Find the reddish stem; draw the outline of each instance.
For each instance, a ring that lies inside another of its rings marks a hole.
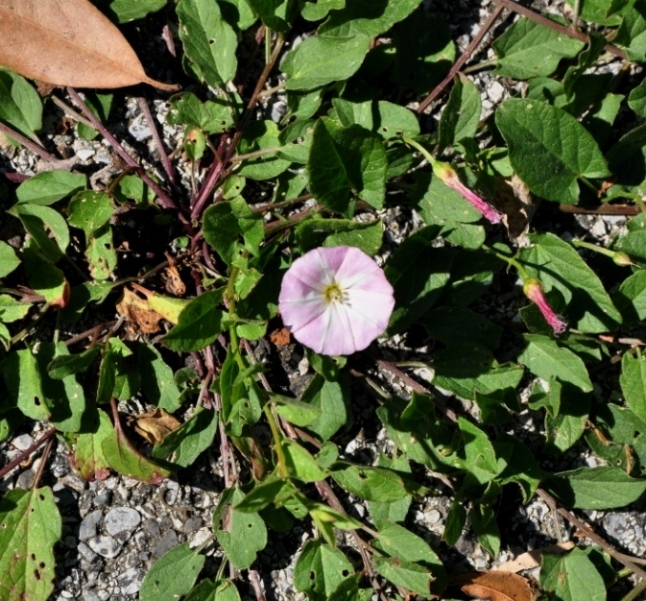
[[[169,181],[173,184],[177,183],[176,182],[175,172],[164,146],[163,141],[158,131],[156,123],[146,99],[140,96],[137,100],[151,131],[156,147],[160,155],[161,161]]]
[[[49,162],[55,163],[59,160],[53,155],[47,151],[41,146],[3,123],[0,123],[0,132],[20,143],[26,148]]]
[[[155,192],[159,204],[164,208],[178,211],[180,220],[186,224],[186,218],[179,212],[179,208],[166,192],[155,182],[151,179],[142,167],[138,163],[123,147],[120,143],[95,116],[88,108],[83,101],[78,93],[72,87],[67,88],[68,93],[74,102],[93,125],[110,144],[118,155],[123,159],[125,163],[134,169],[142,180]]]
[[[474,38],[463,53],[453,65],[446,76],[420,104],[417,110],[418,113],[422,113],[444,90],[457,74],[464,64],[472,55],[481,42],[484,37],[499,17],[503,10],[503,6],[498,5],[480,29]]]
[[[57,431],[53,428],[47,431],[35,442],[24,451],[0,469],[0,479],[3,478],[16,467],[26,459],[37,449],[50,439]]]

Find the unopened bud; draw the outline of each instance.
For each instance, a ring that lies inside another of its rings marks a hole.
[[[500,222],[502,218],[502,214],[480,196],[465,186],[461,181],[455,170],[447,163],[439,161],[433,161],[432,166],[434,174],[446,185],[460,194],[491,223],[496,224]]]
[[[545,319],[556,335],[561,334],[567,330],[567,323],[557,315],[547,301],[542,285],[538,280],[530,279],[523,284],[523,292],[531,301],[535,303]]]

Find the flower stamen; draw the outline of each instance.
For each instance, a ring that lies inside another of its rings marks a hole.
[[[327,286],[324,291],[324,296],[326,303],[330,304],[333,303],[340,303],[346,300],[347,295],[339,285],[335,281],[333,283]]]

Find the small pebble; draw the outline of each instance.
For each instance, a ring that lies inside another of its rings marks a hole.
[[[134,509],[126,507],[118,507],[109,511],[105,519],[105,526],[109,534],[113,536],[121,532],[128,532],[133,530],[138,526],[141,521],[141,515]]]
[[[131,568],[117,577],[117,582],[123,594],[128,595],[136,594],[140,589],[144,575],[142,571],[136,568]]]
[[[152,553],[154,557],[159,557],[163,555],[168,551],[178,545],[178,538],[176,532],[173,530],[167,530],[163,535],[157,542],[152,549]]]
[[[88,543],[89,547],[95,552],[103,557],[108,559],[116,557],[121,551],[122,546],[119,542],[112,538],[107,536],[99,536],[89,540]]]
[[[79,529],[79,540],[84,541],[94,537],[97,535],[97,530],[103,519],[103,514],[101,510],[96,510],[86,515],[81,522]]]

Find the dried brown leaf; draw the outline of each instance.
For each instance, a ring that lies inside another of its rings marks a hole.
[[[271,342],[277,347],[281,347],[285,346],[289,344],[291,339],[291,335],[288,328],[283,327],[272,332],[269,337]]]
[[[452,576],[451,582],[459,586],[464,593],[472,597],[492,601],[533,601],[535,594],[529,580],[517,574],[500,571],[488,571],[486,572],[473,572]]]
[[[517,573],[524,570],[533,569],[541,565],[541,558],[544,553],[556,554],[560,554],[570,550],[575,546],[573,542],[567,541],[548,546],[543,548],[524,553],[512,560],[506,562],[495,568],[495,570]]]
[[[115,88],[145,83],[166,91],[175,91],[178,87],[161,83],[148,77],[134,51],[114,24],[87,0],[0,0],[0,64],[29,78],[54,85],[90,88]]]
[[[129,322],[136,326],[141,333],[148,334],[157,333],[160,329],[160,323],[162,316],[150,309],[147,301],[128,289],[124,288],[123,297],[116,307],[117,311],[121,315]]]
[[[145,413],[134,417],[134,428],[136,432],[151,444],[160,444],[166,435],[180,427],[182,423],[173,416],[163,409],[158,408],[151,412]]]

